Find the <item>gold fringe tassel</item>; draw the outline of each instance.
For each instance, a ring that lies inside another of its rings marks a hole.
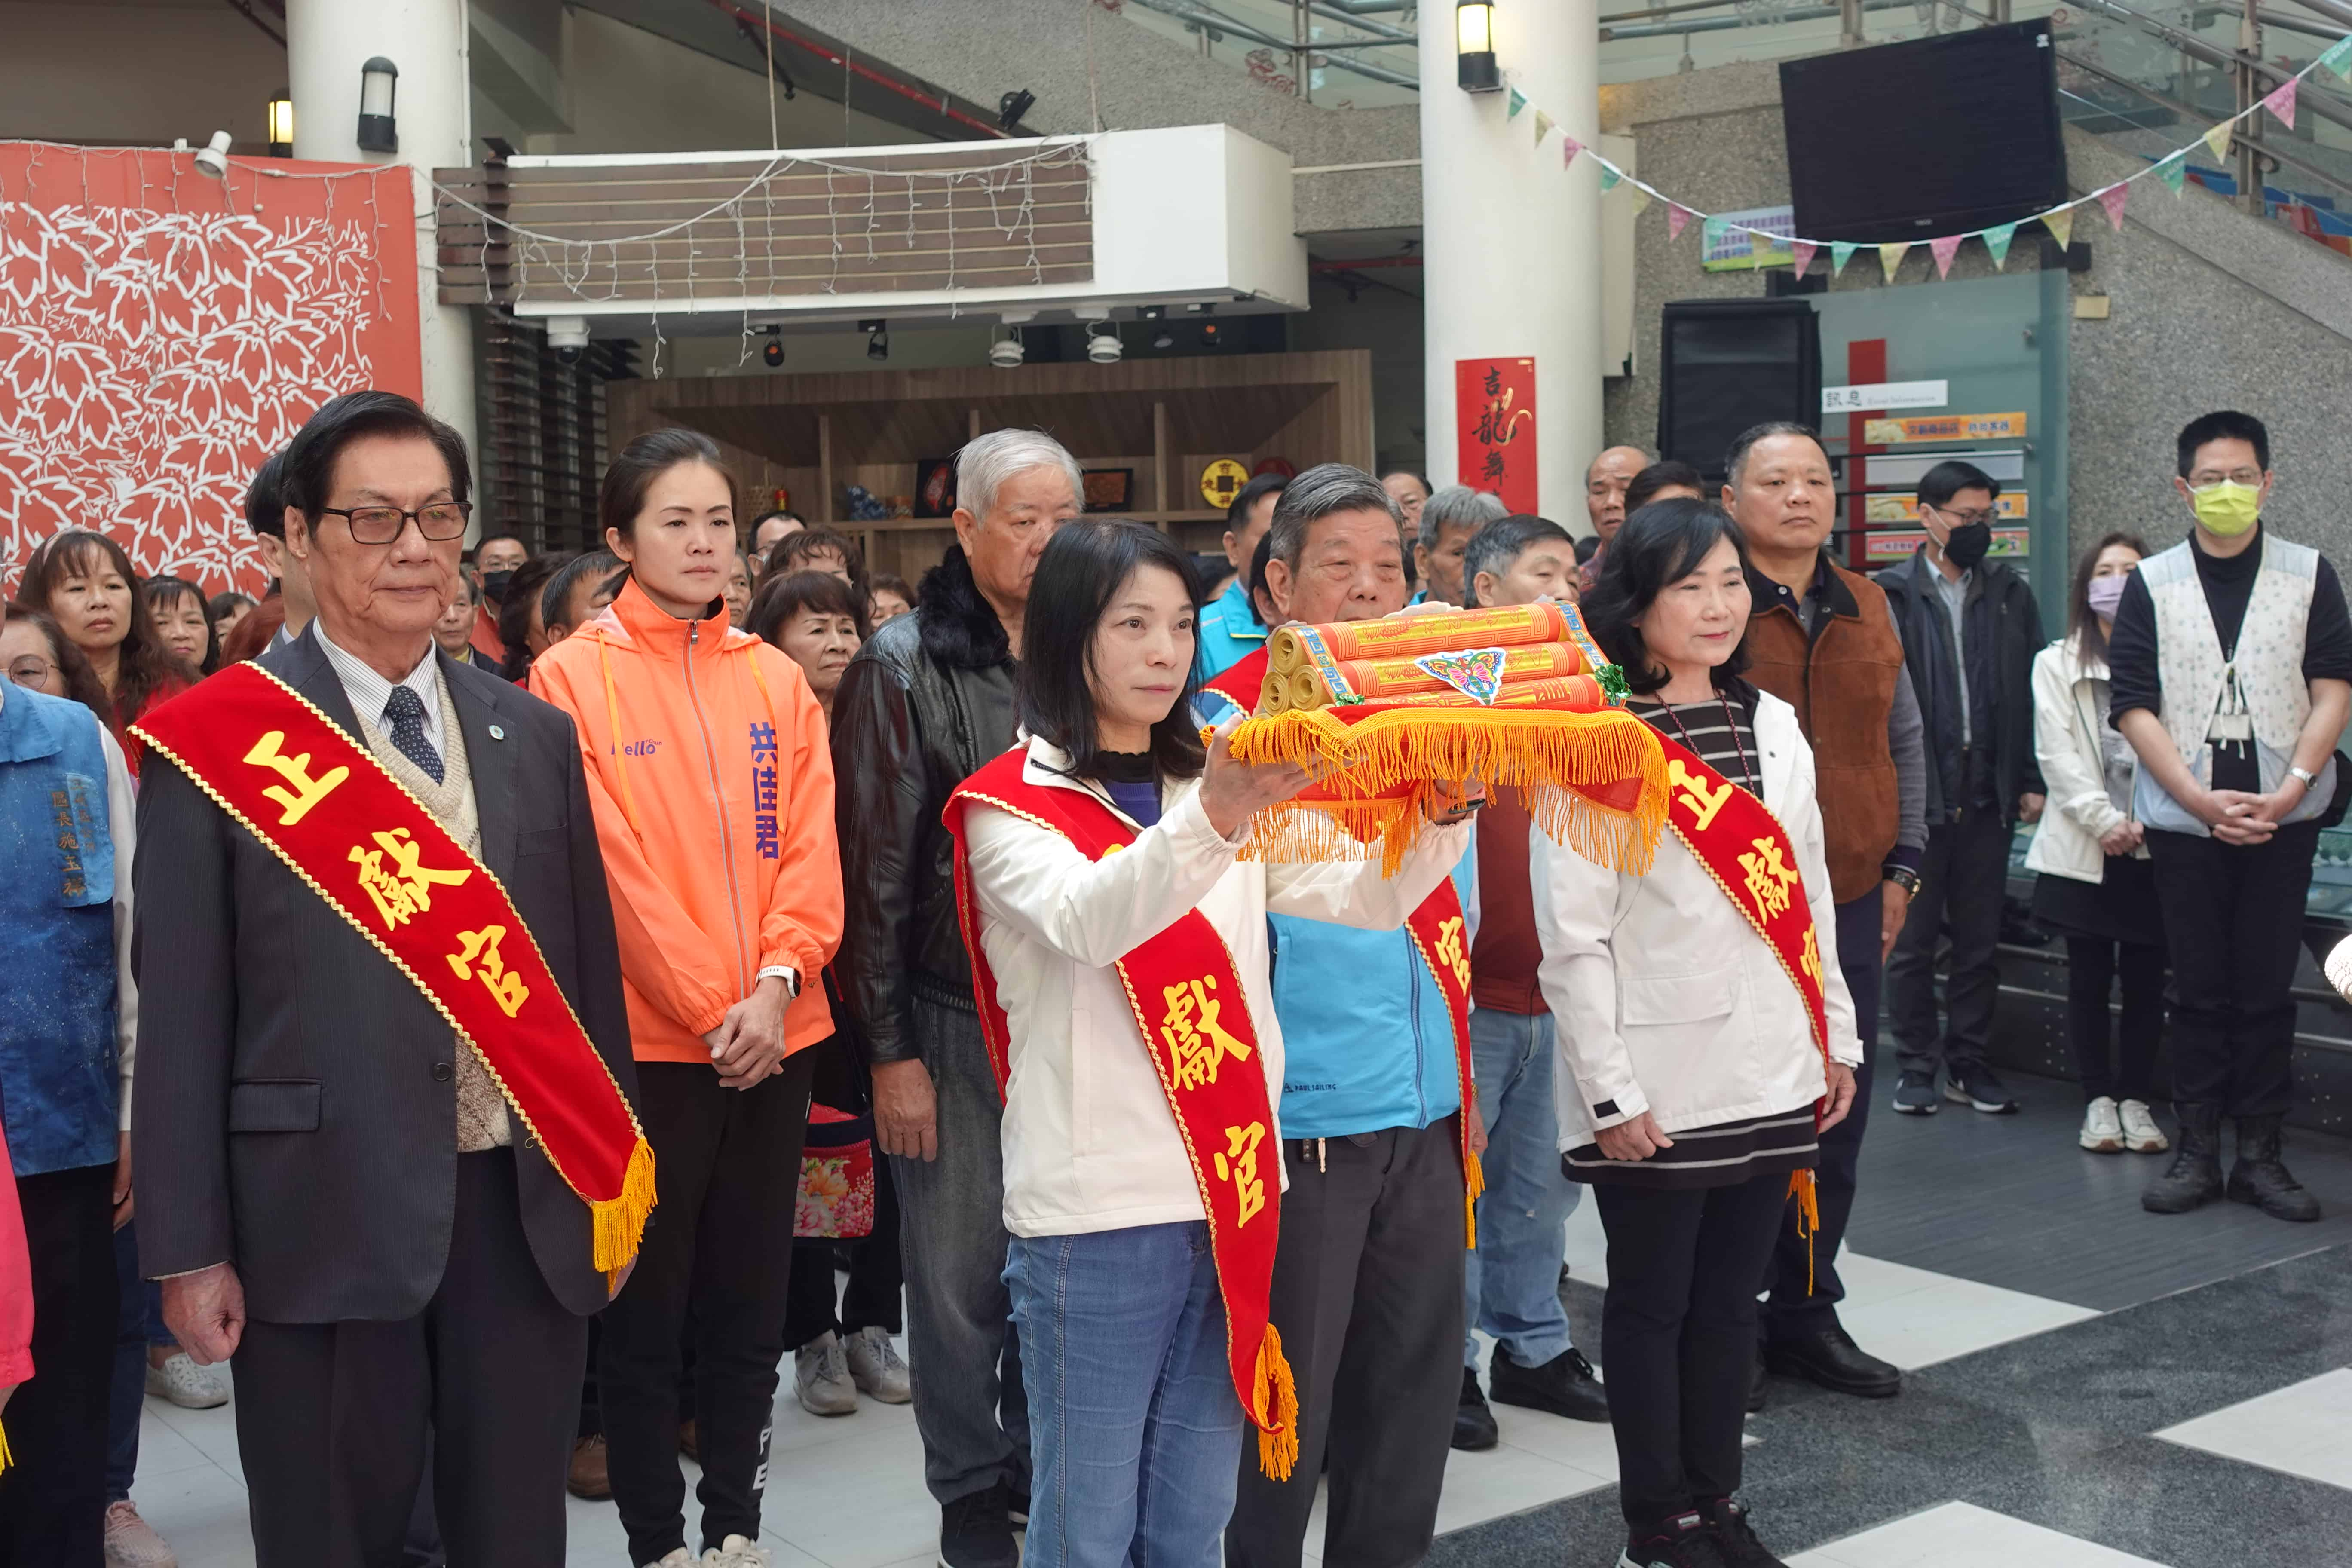
[[[617,1288],[619,1273],[637,1254],[645,1226],[657,1200],[654,1152],[642,1137],[631,1152],[620,1196],[591,1204],[595,1266]]]
[[[1252,1388],[1253,1414],[1259,1425],[1258,1438],[1259,1461],[1262,1473],[1272,1480],[1286,1481],[1291,1478],[1299,1455],[1298,1403],[1293,1372],[1285,1356],[1279,1332],[1270,1321],[1265,1327],[1255,1360]]]
[[[6,1440],[5,1429],[0,1429],[0,1472],[5,1472],[12,1461],[12,1457]]]
[[[1814,1171],[1809,1168],[1793,1171],[1790,1175],[1790,1196],[1796,1200],[1798,1206],[1798,1234],[1806,1243],[1808,1254],[1808,1297],[1812,1293],[1814,1286],[1814,1243],[1820,1226],[1817,1187]]]
[[[1475,1203],[1485,1191],[1486,1184],[1481,1158],[1465,1142],[1464,1151],[1465,1183],[1465,1208],[1466,1248],[1473,1251],[1476,1246]]]
[[[1667,814],[1668,794],[1664,754],[1650,726],[1626,712],[1516,711],[1391,710],[1350,728],[1324,711],[1289,712],[1244,722],[1232,736],[1233,752],[1242,762],[1292,762],[1346,788],[1339,798],[1297,799],[1260,814],[1245,858],[1278,861],[1334,861],[1370,858],[1376,844],[1386,873],[1392,875],[1419,837],[1436,781],[1473,778],[1523,790],[1537,823],[1553,839],[1604,867],[1639,874],[1648,870]],[[1630,812],[1602,805],[1579,788],[1601,789],[1637,780],[1639,798]]]

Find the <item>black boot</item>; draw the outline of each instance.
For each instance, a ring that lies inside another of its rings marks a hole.
[[[2290,1173],[2281,1159],[2281,1115],[2237,1117],[2237,1156],[2228,1179],[2226,1193],[2231,1201],[2253,1205],[2276,1219],[2310,1223],[2322,1217],[2320,1205]]]
[[[2188,1213],[2223,1195],[2224,1187],[2219,1160],[2221,1110],[2217,1105],[2178,1101],[2175,1107],[2180,1121],[2180,1134],[2167,1169],[2142,1194],[2143,1209],[2157,1214]]]
[[[1496,1447],[1499,1441],[1498,1425],[1478,1384],[1476,1370],[1465,1367],[1450,1447],[1462,1451],[1485,1451]]]

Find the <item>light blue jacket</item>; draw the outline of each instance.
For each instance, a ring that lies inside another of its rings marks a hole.
[[[1196,679],[1203,682],[1226,670],[1263,647],[1268,635],[1267,629],[1257,621],[1244,580],[1239,577],[1202,611],[1198,626],[1196,650]]]
[[[1458,1110],[1461,1103],[1457,1048],[1444,998],[1407,930],[1365,931],[1292,916],[1268,915],[1274,1002],[1286,1053],[1279,1115],[1285,1139],[1334,1138],[1401,1127],[1423,1128]],[[1465,940],[1469,941],[1476,918],[1475,841],[1452,873],[1467,915]],[[1197,710],[1203,723],[1220,722],[1233,709],[1215,692],[1203,692]]]

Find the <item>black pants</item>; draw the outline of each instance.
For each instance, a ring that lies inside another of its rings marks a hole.
[[[903,1332],[902,1287],[904,1282],[898,1210],[890,1161],[877,1152],[873,1227],[867,1237],[851,1239],[803,1238],[794,1242],[795,1258],[788,1290],[784,1331],[785,1349],[796,1352],[829,1331],[845,1337],[876,1325],[894,1336]],[[849,1281],[835,1308],[835,1259],[840,1251],[847,1253]]]
[[[1997,810],[1970,808],[1956,822],[1930,826],[1918,891],[1885,967],[1886,1000],[1902,1071],[1934,1073],[1938,1066],[1961,1073],[1982,1065],[1995,1009],[2000,974],[1995,962],[2011,833]],[[1948,932],[1951,942],[1946,985],[1947,1026],[1938,1031],[1935,994],[1936,956],[1940,937]]]
[[[1780,1237],[1765,1265],[1760,1289],[1768,1298],[1762,1313],[1765,1338],[1791,1338],[1837,1325],[1836,1307],[1845,1293],[1834,1265],[1855,1201],[1860,1149],[1866,1128],[1874,1082],[1873,1061],[1878,1031],[1882,969],[1880,949],[1884,905],[1882,886],[1834,909],[1839,966],[1853,1000],[1864,1059],[1856,1071],[1856,1096],[1845,1120],[1820,1136],[1816,1183],[1819,1230],[1810,1237],[1801,1233],[1796,1202],[1788,1202]]]
[[[258,1568],[389,1568],[402,1563],[421,1486],[429,1482],[439,1534],[454,1568],[561,1568],[565,1557],[564,1476],[572,1437],[586,1320],[563,1308],[541,1278],[521,1223],[513,1153],[502,1149],[458,1157],[454,1225],[442,1281],[423,1312],[404,1321],[294,1324],[249,1321],[233,1360],[236,1427]]]
[[[1739,1489],[1744,1415],[1757,1340],[1756,1279],[1775,1243],[1790,1177],[1780,1171],[1759,1175],[1735,1186],[1668,1192],[1613,1183],[1595,1183],[1593,1193],[1607,1239],[1609,1282],[1603,1303],[1601,1352],[1607,1373],[1605,1386],[1620,1466],[1622,1508],[1630,1524],[1646,1526]]]
[[[639,1062],[637,1109],[660,1173],[660,1201],[649,1222],[634,1276],[603,1318],[599,1388],[614,1495],[635,1564],[647,1564],[687,1544],[677,1441],[681,1340],[691,1302],[694,1329],[694,1407],[703,1478],[698,1489],[705,1547],[716,1548],[731,1533],[757,1539],[790,1269],[800,1157],[807,1121],[811,1058],[805,1050],[786,1059],[782,1072],[746,1090],[726,1089],[712,1068],[697,1063]]]
[[[1283,1195],[1270,1311],[1297,1380],[1301,1454],[1289,1481],[1275,1482],[1260,1473],[1255,1443],[1244,1443],[1236,1505],[1224,1539],[1228,1568],[1297,1568],[1328,1447],[1328,1515],[1321,1559],[1332,1568],[1379,1568],[1420,1563],[1430,1548],[1461,1382],[1465,1221],[1458,1117],[1449,1116],[1427,1127],[1285,1143],[1291,1188]]]
[[[2171,1025],[2175,1101],[2214,1104],[2231,1116],[2284,1114],[2290,1106],[2295,1005],[2289,992],[2301,952],[2305,902],[2319,829],[2315,822],[2280,828],[2267,844],[2236,847],[2208,837],[2158,831],[2147,833],[2169,949],[2175,996]]]
[[[8,1568],[98,1568],[101,1561],[110,1391],[119,1290],[111,1227],[111,1163],[16,1177],[16,1188],[29,1254],[35,1308],[31,1352],[36,1375],[18,1388],[0,1417],[15,1460],[0,1476],[0,1563]]]
[[[2068,959],[2068,1019],[2070,1041],[2086,1102],[2100,1098],[2148,1101],[2163,1023],[2162,996],[2166,962],[2165,950],[2153,944],[2126,943],[2097,937],[2070,935],[2064,940]],[[2123,981],[2119,1028],[2109,1014],[2109,994],[2118,973]]]

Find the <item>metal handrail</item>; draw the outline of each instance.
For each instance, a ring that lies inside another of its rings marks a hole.
[[[1322,54],[1333,45],[1318,43],[1302,45],[1299,39],[1280,37],[1213,13],[1197,0],[1133,0],[1145,8],[1203,28],[1209,28],[1291,54]],[[1418,77],[1370,62],[1333,55],[1327,57],[1327,67],[1376,81],[1419,89]],[[1334,17],[1370,29],[1381,26],[1343,12]],[[1326,5],[1312,7],[1320,14],[1334,15]],[[1407,36],[1381,41],[1402,46]]]

